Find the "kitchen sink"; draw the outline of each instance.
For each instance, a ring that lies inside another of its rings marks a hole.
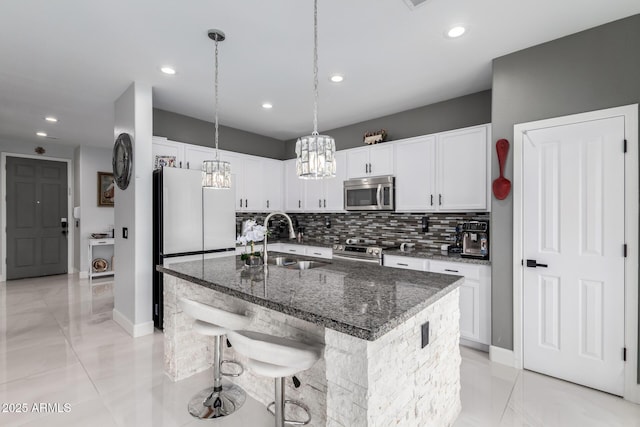
[[[278,256],[269,258],[268,263],[287,268],[297,270],[303,270],[325,266],[329,263],[325,262],[309,260],[298,260],[284,256]]]
[[[294,259],[288,257],[282,256],[274,256],[276,257],[271,257],[267,260],[269,264],[274,264],[278,266],[288,266],[296,264],[298,261]]]
[[[287,268],[291,269],[304,270],[313,268],[322,267],[327,265],[330,263],[325,262],[305,260],[301,260],[296,262],[296,263],[291,265],[287,265]]]

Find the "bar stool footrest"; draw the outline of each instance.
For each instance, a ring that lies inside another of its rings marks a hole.
[[[307,420],[303,421],[295,420],[291,420],[285,419],[285,424],[290,425],[294,425],[298,426],[305,425],[309,424],[311,420],[311,416],[309,408],[303,403],[299,401],[293,400],[285,400],[284,403],[296,406],[302,409],[307,415]],[[275,411],[271,408],[275,406],[275,402],[271,402],[267,407],[268,412],[275,416]]]
[[[234,360],[222,360],[221,363],[221,375],[223,376],[234,377],[238,377],[243,374],[244,370],[244,368],[242,364]],[[224,366],[224,364],[230,364],[235,365],[239,367],[239,372],[235,373],[227,372],[222,372],[222,366]]]

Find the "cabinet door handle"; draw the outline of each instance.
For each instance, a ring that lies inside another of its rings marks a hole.
[[[289,249],[289,252],[297,252],[297,250],[293,249]]]
[[[182,168],[182,161],[179,162],[179,167]]]
[[[372,173],[372,166],[370,162],[369,165],[369,173]]]
[[[267,200],[266,205],[267,203],[267,208],[269,208],[269,200]]]
[[[326,208],[326,199],[324,199],[324,208]]]
[[[408,264],[404,263],[396,263],[397,265],[402,266],[407,266],[408,268]]]
[[[368,163],[365,163],[365,173],[368,173]]]
[[[439,194],[439,204],[441,207],[442,203],[442,196],[443,195]]]
[[[450,272],[454,272],[458,273],[459,272],[458,270],[448,269],[444,269],[444,271]]]
[[[320,256],[323,254],[315,252],[312,254]]]
[[[300,199],[298,204],[300,209],[301,207],[301,200]]]
[[[433,194],[431,194],[430,197],[430,204],[432,207],[434,202],[433,199]]]
[[[245,208],[248,208],[248,199],[245,199]]]
[[[322,201],[323,200],[319,199],[319,208],[323,207],[322,206]]]
[[[240,199],[240,206],[242,209],[243,205],[243,201],[244,200]]]
[[[187,162],[187,169],[190,169],[190,164],[191,163]]]

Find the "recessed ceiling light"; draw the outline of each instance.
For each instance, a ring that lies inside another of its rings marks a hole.
[[[345,78],[341,75],[339,74],[335,74],[331,76],[330,77],[330,81],[336,83],[342,82],[344,79]]]
[[[36,135],[42,137],[47,137],[47,133],[43,132],[37,132]]]
[[[270,103],[266,102],[262,104],[262,107],[265,109],[270,109],[274,106]]]
[[[175,69],[171,67],[165,66],[161,68],[161,71],[166,74],[171,75],[175,75],[176,73]]]
[[[458,25],[457,25],[448,30],[447,35],[450,38],[456,38],[462,36],[466,31],[465,27]]]
[[[49,116],[45,118],[46,121],[54,123],[59,121],[58,120],[58,119],[54,117],[50,116]]]

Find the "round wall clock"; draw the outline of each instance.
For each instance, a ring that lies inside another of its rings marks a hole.
[[[115,184],[122,190],[125,190],[129,185],[131,176],[133,155],[133,150],[130,135],[126,133],[121,133],[116,139],[113,150],[112,165]]]

